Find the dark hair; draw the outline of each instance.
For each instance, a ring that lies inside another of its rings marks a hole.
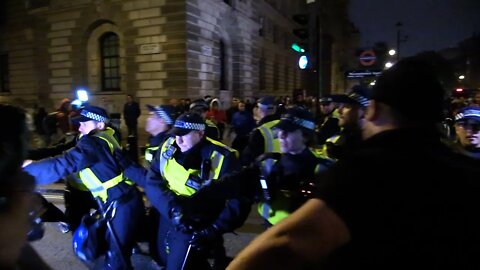
[[[0,104],[0,115],[4,116],[3,119],[5,128],[0,133],[0,181],[2,185],[11,178],[11,176],[18,172],[26,156],[27,151],[27,147],[26,143],[27,137],[26,116],[23,110],[15,106],[4,104]]]

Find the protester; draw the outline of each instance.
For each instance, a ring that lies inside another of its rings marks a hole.
[[[414,58],[406,58],[382,73],[373,89],[369,106],[366,111],[362,134],[365,140],[361,148],[350,157],[338,161],[319,182],[318,197],[309,201],[289,217],[258,237],[238,255],[227,269],[297,269],[312,268],[331,269],[444,269],[478,269],[480,265],[477,254],[480,241],[480,218],[478,214],[480,199],[479,168],[461,156],[455,154],[441,142],[437,124],[443,120],[443,89],[429,65]]]

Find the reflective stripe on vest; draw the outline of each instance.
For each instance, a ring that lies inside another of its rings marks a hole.
[[[79,174],[80,178],[85,185],[90,191],[94,197],[100,197],[103,202],[106,202],[108,198],[107,190],[112,187],[116,186],[120,182],[124,181],[123,172],[117,176],[103,182],[96,176],[90,168],[87,168],[80,171]],[[108,144],[111,153],[113,154],[114,149],[120,148],[119,144],[113,136],[114,131],[112,129],[108,128],[101,132],[96,133],[94,136],[103,140]],[[128,185],[132,183],[129,181],[125,181]]]
[[[257,208],[257,212],[271,224],[274,225],[287,217],[291,214],[290,211],[285,210],[290,208],[290,201],[288,197],[287,197],[281,192],[276,192],[276,199],[268,203],[262,202],[258,203]]]
[[[187,170],[173,158],[173,153],[167,153],[175,141],[175,138],[169,138],[162,146],[160,154],[160,171],[162,176],[168,183],[170,189],[178,195],[189,196],[193,195],[196,191],[193,189],[185,185],[190,175],[200,177],[200,170],[192,169]],[[209,179],[218,180],[225,156],[217,151],[212,151],[210,158],[212,165],[210,170]]]
[[[74,173],[76,174],[69,175],[65,177],[65,178],[70,185],[71,186],[76,189],[84,191],[89,191],[88,186],[87,188],[83,182],[82,182],[78,173]]]
[[[154,146],[156,147],[147,147],[145,151],[145,161],[148,161],[146,162],[151,163],[153,159],[154,155],[152,154],[159,149],[159,146]]]
[[[330,143],[336,145],[339,139],[340,139],[340,135],[338,134],[327,139],[324,145],[323,144],[322,154],[326,155],[328,159],[334,159],[333,157],[329,157],[328,154],[328,148],[327,143]]]
[[[263,124],[257,128],[260,132],[264,140],[264,153],[280,153],[280,144],[279,140],[275,135],[273,131],[272,127],[277,124],[280,120],[274,120]],[[267,159],[262,162],[262,173],[267,176],[270,172],[274,163],[274,159]]]

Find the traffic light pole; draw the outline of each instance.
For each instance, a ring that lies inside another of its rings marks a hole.
[[[310,56],[312,64],[310,71],[313,73],[314,79],[316,101],[316,110],[317,116],[319,113],[319,106],[318,101],[322,94],[322,71],[321,67],[322,53],[322,33],[321,16],[319,16],[320,6],[320,0],[317,0],[308,4],[309,15],[310,19],[309,21],[310,51],[311,51]]]

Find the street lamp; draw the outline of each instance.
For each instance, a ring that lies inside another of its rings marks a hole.
[[[463,75],[461,75],[457,78],[460,80],[461,80],[465,79],[465,76]]]
[[[393,66],[393,63],[391,62],[386,62],[385,65],[386,70],[387,69]]]
[[[395,55],[396,53],[397,52],[393,49],[389,50],[388,54],[391,56]]]

